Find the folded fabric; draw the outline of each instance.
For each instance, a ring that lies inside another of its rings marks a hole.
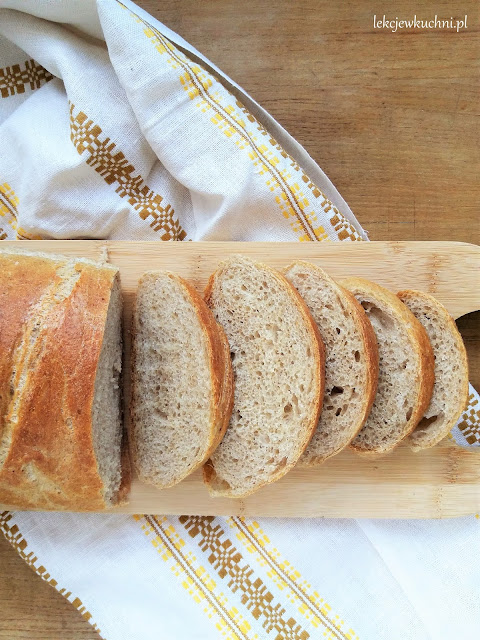
[[[337,190],[307,153],[237,85],[177,35],[127,0],[66,0],[62,2],[2,0],[0,14],[0,239],[101,238],[132,240],[196,240],[356,241],[368,238]],[[341,640],[360,638],[436,639],[468,636],[480,621],[478,537],[480,521],[474,517],[445,522],[401,522],[243,519],[234,518],[6,513],[0,515],[0,529],[29,565],[73,603],[107,640],[158,638],[327,638]],[[480,445],[480,402],[471,388],[470,404],[451,435],[463,446]]]

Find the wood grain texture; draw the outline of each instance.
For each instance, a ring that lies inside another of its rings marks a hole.
[[[259,0],[224,0],[206,3],[184,0],[180,8],[176,0],[161,2],[143,0],[142,6],[189,41],[247,91],[303,145],[337,187],[373,240],[438,240],[451,239],[480,243],[480,234],[478,165],[480,161],[477,142],[480,92],[479,74],[480,62],[478,42],[479,20],[478,3],[474,0],[439,0],[431,5],[412,0],[395,2],[328,2],[321,0],[302,2]],[[395,19],[446,17],[469,15],[468,29],[459,33],[436,30],[402,30],[395,33],[373,28],[373,15]]]
[[[347,450],[335,456],[317,469],[294,469],[281,480],[242,500],[210,497],[203,484],[200,470],[173,488],[161,491],[134,480],[129,503],[116,510],[127,513],[270,516],[385,517],[444,517],[468,514],[480,509],[480,451],[458,448],[447,441],[436,447],[415,454],[403,445],[382,459],[364,459]],[[237,252],[281,269],[296,259],[313,261],[337,279],[358,275],[373,280],[395,292],[405,289],[420,289],[435,296],[455,318],[480,309],[480,247],[471,244],[447,242],[260,243],[218,242],[198,243],[121,242],[115,241],[49,241],[4,242],[3,246],[100,259],[107,254],[111,263],[119,267],[124,303],[125,350],[124,369],[126,407],[125,415],[128,420],[131,311],[138,280],[145,271],[155,269],[170,270],[187,279],[201,292],[220,261]]]
[[[411,0],[399,0],[394,7],[388,2],[333,3],[326,0],[307,0],[303,2],[256,0],[219,0],[207,4],[190,0],[138,0],[138,4],[183,36],[239,83],[306,147],[344,196],[372,240],[453,240],[480,243],[478,163],[478,108],[479,102],[478,5],[475,0],[439,0],[431,9]],[[10,640],[64,638],[98,640],[98,635],[63,598],[33,573],[4,540],[0,540],[0,638]],[[373,31],[373,13],[409,17],[416,13],[418,17],[469,15],[469,29],[461,34],[441,32],[390,33]],[[471,382],[480,388],[480,312],[461,317],[457,322],[468,349]]]
[[[62,596],[33,572],[0,533],[0,640],[98,640],[99,636],[77,610]]]

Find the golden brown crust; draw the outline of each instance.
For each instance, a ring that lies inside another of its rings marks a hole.
[[[201,326],[209,359],[209,367],[212,379],[212,390],[210,420],[210,432],[206,450],[202,458],[180,478],[168,485],[162,486],[162,488],[167,488],[176,484],[202,466],[218,445],[222,439],[229,421],[233,405],[233,375],[231,366],[229,345],[223,330],[216,322],[212,313],[200,295],[190,283],[176,274],[169,272],[162,272],[162,275],[166,275],[177,282],[184,290],[192,305]],[[139,467],[137,463],[134,402],[136,381],[134,373],[136,360],[135,332],[135,322],[136,314],[134,308],[133,317],[132,356],[131,360],[132,382],[131,418],[130,423],[131,435],[131,449],[133,465],[139,475]],[[150,276],[156,272],[147,272],[141,277]]]
[[[306,439],[300,446],[297,458],[303,453],[314,435],[322,409],[325,387],[325,347],[316,323],[305,302],[293,285],[287,279],[284,275],[272,268],[267,266],[273,274],[279,276],[288,292],[296,303],[301,313],[312,341],[317,375],[318,387],[316,394],[315,403]],[[293,468],[294,463],[288,468]],[[278,478],[274,477],[271,482]],[[284,476],[283,473],[278,477]]]
[[[418,361],[416,380],[416,387],[418,391],[417,399],[410,419],[406,422],[401,438],[392,446],[387,449],[367,449],[354,442],[349,445],[352,449],[364,455],[376,455],[385,453],[392,450],[415,429],[429,404],[432,395],[434,380],[434,360],[432,348],[425,330],[421,324],[404,304],[391,292],[387,289],[366,279],[351,277],[340,282],[341,286],[353,292],[360,291],[376,299],[388,307],[399,322],[403,324],[409,337],[413,352],[417,355]]]
[[[230,355],[230,349],[226,335],[221,326],[216,322],[212,312],[198,292],[185,280],[178,278],[182,285],[187,289],[202,327],[208,348],[212,378],[211,433],[209,447],[204,459],[198,464],[196,468],[202,465],[214,451],[223,437],[229,422],[233,406],[234,389],[233,384],[233,374]]]
[[[9,388],[12,373],[13,357],[14,351],[21,339],[24,325],[28,319],[31,308],[44,294],[46,290],[59,283],[60,279],[56,274],[57,266],[55,262],[41,258],[19,259],[14,255],[0,253],[0,389],[4,390]],[[10,400],[10,393],[1,392],[0,397],[0,443],[5,429],[5,420]]]
[[[463,370],[462,383],[462,387],[458,394],[458,405],[456,410],[452,412],[449,420],[445,422],[442,431],[437,432],[427,443],[420,443],[414,440],[409,436],[407,442],[414,451],[418,451],[435,445],[448,435],[448,434],[455,425],[463,411],[468,401],[469,383],[468,362],[466,350],[461,336],[453,319],[446,308],[434,297],[426,293],[415,290],[404,290],[397,293],[398,298],[403,302],[407,301],[412,298],[417,299],[420,297],[432,305],[443,318],[445,325],[445,330],[451,334],[455,341],[462,364]],[[424,412],[428,409],[428,404]]]
[[[357,435],[363,427],[367,419],[374,401],[376,393],[378,380],[379,358],[377,341],[375,333],[364,309],[350,291],[338,285],[349,301],[351,305],[351,311],[355,318],[355,323],[361,333],[365,348],[367,360],[367,370],[365,383],[366,393],[364,400],[361,422],[353,438]]]
[[[6,457],[0,472],[0,502],[20,508],[85,511],[105,509],[104,488],[98,469],[93,446],[92,415],[96,372],[101,350],[111,290],[117,271],[84,262],[69,261],[75,284],[67,296],[56,300],[55,305],[45,300],[42,311],[37,307],[47,289],[46,278],[51,278],[51,293],[58,292],[63,279],[57,272],[59,268],[67,266],[67,259],[63,262],[33,256],[4,254],[0,258],[2,267],[8,265],[11,271],[0,269],[1,310],[8,309],[8,313],[0,313],[3,323],[12,325],[12,335],[16,326],[16,334],[6,357],[10,362],[10,370],[4,366],[0,380],[0,387],[8,396],[12,377],[14,394],[3,414],[12,431]],[[37,322],[40,311],[42,322]]]
[[[319,418],[323,402],[325,378],[324,372],[325,364],[325,348],[317,326],[304,300],[283,274],[271,267],[262,263],[257,263],[258,268],[263,268],[270,272],[283,286],[300,312],[312,342],[313,351],[317,373],[316,379],[318,383],[318,387],[310,420],[305,439],[301,442],[292,462],[281,469],[264,484],[271,484],[282,477],[295,466],[296,462],[308,445],[314,434]],[[240,496],[226,490],[222,491],[213,488],[212,484],[217,476],[212,459],[208,459],[203,468],[203,478],[212,496],[220,496],[236,498],[244,498],[256,491],[261,487],[256,487],[250,491],[244,493]],[[212,294],[216,279],[222,273],[225,263],[221,263],[217,271],[210,276],[204,292],[204,299],[207,305],[212,309]]]
[[[350,291],[343,288],[335,281],[320,267],[312,263],[302,260],[296,260],[284,269],[284,274],[288,277],[289,270],[296,265],[303,266],[307,269],[317,271],[322,279],[328,281],[333,288],[337,289],[338,293],[342,296],[355,324],[365,348],[366,361],[365,394],[357,428],[351,437],[350,441],[357,435],[365,423],[374,400],[376,392],[378,377],[378,350],[376,338],[373,328],[364,310]],[[320,459],[303,456],[299,462],[302,467],[310,467],[317,466],[338,453],[350,443],[346,442],[342,447]]]

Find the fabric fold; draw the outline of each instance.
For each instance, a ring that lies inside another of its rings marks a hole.
[[[127,0],[68,0],[62,1],[0,0],[0,239],[65,238],[103,238],[123,240],[361,241],[369,238],[333,184],[303,148],[237,84],[178,35]],[[426,640],[468,636],[480,619],[478,546],[480,519],[472,517],[442,522],[259,519],[3,512],[0,516],[0,531],[35,572],[67,598],[107,640],[207,638],[357,640],[371,638]],[[451,435],[461,446],[480,446],[480,398],[471,387],[469,404]]]

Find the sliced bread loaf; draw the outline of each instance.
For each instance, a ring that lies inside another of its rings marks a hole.
[[[455,424],[465,407],[468,397],[468,366],[466,350],[455,323],[445,307],[433,297],[420,291],[406,290],[396,294],[420,322],[425,329],[432,345],[435,361],[435,381],[431,402],[417,426],[408,439],[408,444],[416,451],[433,446],[445,437]]]
[[[365,424],[350,446],[358,452],[374,454],[386,453],[395,447],[400,441],[411,433],[422,417],[431,400],[434,378],[434,362],[432,349],[424,328],[398,297],[388,290],[367,280],[356,278],[349,278],[340,284],[350,290],[363,307],[376,333],[379,355],[379,374],[377,391],[372,408]]]
[[[222,328],[218,326],[202,298],[189,283],[180,277],[168,272],[147,272],[139,282],[133,320],[131,429],[130,439],[133,464],[140,479],[163,489],[176,484],[205,462],[222,438],[231,414],[233,399],[233,380],[228,343]]]
[[[324,350],[317,328],[303,300],[285,277],[274,269],[241,256],[234,256],[219,267],[210,280],[205,293],[205,298],[216,319],[224,328],[229,340],[235,380],[235,396],[233,413],[226,433],[221,443],[204,467],[204,478],[211,494],[233,497],[243,497],[283,476],[295,465],[311,438],[317,423],[323,396],[324,372]]]
[[[375,334],[364,310],[351,293],[340,286],[318,266],[302,261],[296,261],[285,270],[286,277],[293,284],[308,306],[316,323],[325,346],[325,388],[322,412],[314,435],[299,461],[300,466],[309,466],[318,464],[343,449],[355,437],[366,421],[375,396],[378,374],[378,353]]]
[[[120,400],[120,380],[122,349],[121,321],[122,303],[118,269],[108,264],[99,264],[90,260],[17,250],[0,250],[0,502],[22,509],[61,510],[79,511],[104,509],[120,502],[128,491],[128,458],[121,456],[122,426]]]

